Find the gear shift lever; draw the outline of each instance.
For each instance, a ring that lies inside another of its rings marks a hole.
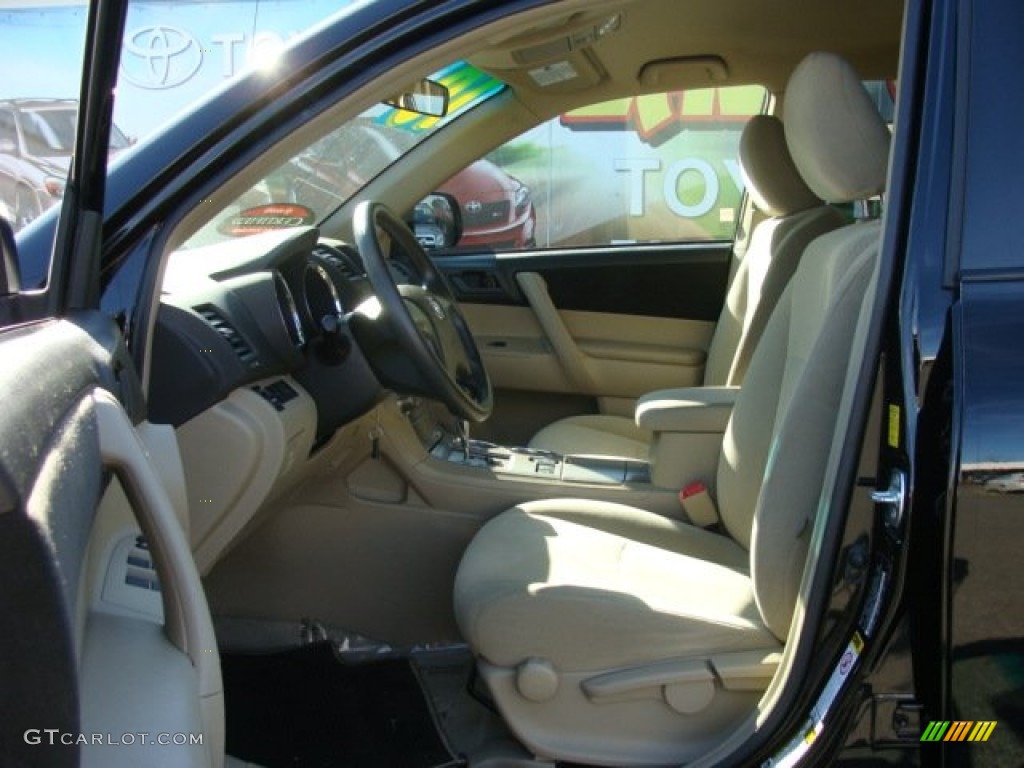
[[[469,420],[457,420],[456,425],[458,436],[462,444],[463,454],[463,462],[468,464],[470,461],[470,433]]]

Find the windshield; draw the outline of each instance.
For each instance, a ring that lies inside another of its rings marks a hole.
[[[383,104],[375,105],[305,147],[216,214],[213,219],[186,243],[184,247],[194,247],[250,234],[320,222],[413,148],[448,123],[501,91],[505,84],[464,62],[457,62],[432,74],[429,78],[449,88],[449,112],[442,118],[426,116]]]

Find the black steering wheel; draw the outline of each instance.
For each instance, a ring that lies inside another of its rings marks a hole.
[[[474,339],[446,280],[434,265],[407,225],[383,204],[365,200],[355,208],[353,225],[355,241],[371,284],[381,305],[381,310],[403,350],[412,360],[431,391],[458,417],[480,423],[488,418],[493,408],[493,394],[491,384]],[[382,235],[391,240],[391,249],[397,248],[405,257],[416,274],[412,284],[397,283],[387,261],[381,241]]]

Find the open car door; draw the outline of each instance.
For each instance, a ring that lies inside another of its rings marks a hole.
[[[88,19],[77,141],[46,289],[21,292],[13,237],[6,221],[0,227],[4,254],[0,266],[0,547],[0,607],[6,626],[0,637],[0,705],[5,729],[0,740],[0,765],[219,766],[223,760],[223,706],[219,662],[209,613],[183,528],[184,484],[173,431],[145,423],[141,389],[116,321],[98,310],[104,191],[113,95],[124,21],[125,0],[93,0]]]

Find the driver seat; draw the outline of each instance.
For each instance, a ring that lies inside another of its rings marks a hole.
[[[709,347],[703,381],[704,386],[738,386],[743,380],[751,357],[773,308],[793,275],[806,246],[818,236],[841,226],[845,222],[838,210],[825,204],[803,181],[787,149],[782,121],[772,115],[757,115],[745,125],[739,144],[740,168],[753,204],[768,217],[755,226],[747,251],[732,280]],[[530,441],[530,447],[562,454],[600,454],[649,460],[651,433],[639,427],[632,418],[603,414],[590,414],[563,418],[541,429]]]
[[[473,538],[458,569],[454,593],[455,615],[499,710],[520,741],[539,757],[598,765],[660,765],[684,762],[706,753],[751,715],[776,671],[794,614],[845,382],[858,363],[850,359],[859,318],[876,265],[881,233],[879,221],[861,221],[821,236],[811,244],[766,326],[723,440],[717,473],[718,505],[725,533],[716,533],[635,508],[605,502],[559,499],[523,503],[494,517]],[[799,170],[816,194],[832,203],[865,200],[881,193],[886,178],[889,133],[851,66],[835,55],[820,53],[805,58],[791,76],[785,102],[786,136]]]

